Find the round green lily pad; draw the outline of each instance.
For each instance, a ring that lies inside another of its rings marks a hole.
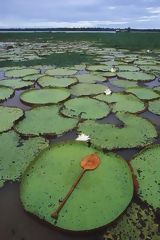
[[[105,77],[110,78],[116,77],[117,73],[115,72],[104,72],[100,74]]]
[[[149,108],[148,106],[149,111],[155,114],[160,115],[160,99],[152,101],[149,102]]]
[[[103,149],[110,149],[108,150],[126,148],[142,147],[147,145],[153,142],[155,137],[157,137],[157,133],[155,127],[148,121],[147,120],[129,113],[124,113],[123,112],[115,114],[124,125],[118,127],[114,125],[110,124],[101,124],[90,120],[79,124],[78,131],[83,133],[89,136],[91,139],[90,141],[96,146]]]
[[[155,91],[160,92],[160,86],[155,87],[153,88]]]
[[[132,159],[131,164],[135,175],[136,175],[139,185],[139,192],[138,192],[141,199],[151,205],[155,209],[160,207],[160,176],[159,172],[160,166],[160,158],[159,160],[160,152],[160,145],[154,145],[152,146],[147,148],[143,150],[136,156]]]
[[[131,72],[139,71],[139,68],[133,65],[118,65],[118,70],[121,71],[130,71],[128,72],[132,71]]]
[[[13,89],[8,87],[2,86],[0,86],[0,101],[3,101],[7,99],[13,95],[14,91]]]
[[[74,70],[66,68],[56,68],[54,69],[50,69],[45,72],[46,75],[61,76],[68,76],[75,75],[77,72],[77,70]]]
[[[111,69],[111,67],[106,65],[90,65],[92,66],[87,66],[87,70],[92,71],[105,71],[103,72],[107,71],[110,71]]]
[[[7,130],[11,129],[14,124],[14,122],[23,116],[23,111],[21,109],[12,107],[8,107],[0,106],[0,132],[9,131]]]
[[[23,178],[21,185],[21,200],[26,211],[27,211],[33,214],[57,227],[68,230],[77,231],[91,230],[107,224],[113,221],[125,210],[132,198],[133,192],[133,184],[131,172],[126,162],[119,157],[111,153],[104,154],[104,153],[92,147],[89,147],[83,143],[70,142],[72,143],[62,143],[55,146],[54,145],[45,151],[42,152],[36,160],[27,170]],[[82,170],[80,166],[81,160],[88,155],[96,152],[96,153],[100,159],[100,165],[94,170],[86,172],[81,180],[60,212],[57,221],[50,216],[59,206],[59,200],[64,198],[71,187]]]
[[[14,89],[21,89],[32,86],[34,84],[31,82],[27,81],[23,81],[20,79],[9,79],[5,80],[1,80],[0,82],[0,86],[5,86],[10,87]]]
[[[34,75],[25,76],[23,79],[23,81],[37,81],[37,79],[38,79],[44,75],[45,74],[32,74]]]
[[[138,205],[136,203],[132,203],[132,204],[127,210],[125,214],[119,220],[115,226],[108,228],[107,232],[104,236],[104,240],[110,240],[108,239],[117,240],[138,240],[142,239],[149,240],[149,239],[156,240],[160,239],[159,231],[158,228],[158,224],[156,224],[154,220],[155,218],[154,212],[151,208],[143,209]]]
[[[70,94],[68,90],[64,89],[33,89],[23,92],[20,96],[20,98],[23,102],[31,104],[43,105],[48,104],[55,104],[59,102],[63,101],[68,98],[69,98]]]
[[[86,83],[93,83],[106,81],[106,78],[100,75],[88,74],[84,74],[82,75],[78,75],[76,76],[79,82]]]
[[[110,80],[110,83],[113,85],[123,88],[136,87],[137,86],[137,82],[133,81],[131,81],[120,79],[116,79],[114,80]]]
[[[71,88],[71,94],[77,96],[82,96],[97,95],[104,92],[107,88],[108,87],[98,84],[89,84],[81,83],[76,85],[72,87]]]
[[[95,97],[97,99],[111,104],[113,109],[113,112],[121,111],[126,112],[135,113],[143,111],[145,108],[145,107],[144,103],[135,96],[131,94],[117,93],[111,93],[113,94],[109,95],[102,94]]]
[[[64,107],[62,111],[61,111],[64,115],[75,118],[90,119],[99,119],[104,117],[109,114],[110,110],[109,106],[106,104],[97,100],[86,97],[84,98],[77,98],[69,100],[68,101],[64,103]]]
[[[64,77],[58,78],[50,76],[44,76],[38,79],[38,84],[42,87],[67,87],[76,83],[77,83],[77,79],[75,78]]]
[[[27,140],[21,139],[15,132],[11,131],[10,132],[4,133],[0,135],[0,182],[3,183],[8,180],[13,180],[11,181],[19,180],[19,179],[21,175],[29,164],[35,157],[39,151],[47,147],[49,145],[48,144],[43,138],[39,137],[34,138]]]
[[[39,71],[35,69],[29,68],[23,68],[21,69],[9,70],[5,72],[5,76],[9,78],[14,77],[18,77],[16,78],[23,77],[24,77],[28,75],[37,74]]]
[[[134,88],[130,88],[126,90],[126,92],[131,93],[135,95],[140,99],[144,100],[148,100],[155,99],[160,97],[160,95],[153,90],[148,88],[140,87],[132,87]]]
[[[150,81],[155,79],[155,76],[153,74],[149,74],[142,72],[133,72],[129,71],[131,72],[127,72],[123,71],[125,72],[118,72],[117,75],[119,78],[122,78],[134,81]]]
[[[41,135],[59,135],[64,133],[75,128],[77,124],[77,120],[60,116],[59,113],[59,107],[57,106],[45,106],[41,107],[37,107],[25,112],[25,114],[26,118],[21,121],[17,126],[16,124],[16,128],[18,132],[24,135],[36,136]]]

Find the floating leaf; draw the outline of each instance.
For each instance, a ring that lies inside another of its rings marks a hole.
[[[139,68],[133,65],[118,65],[118,70],[121,71],[126,71],[129,72],[127,71],[132,72],[139,71]]]
[[[106,78],[100,75],[90,74],[84,74],[82,75],[76,75],[76,79],[77,78],[79,82],[86,83],[93,83],[106,81]]]
[[[44,107],[37,107],[25,112],[25,114],[26,118],[20,122],[19,123],[16,127],[17,131],[22,134],[25,135],[31,135],[35,136],[42,135],[51,135],[49,134],[56,135],[63,134],[63,133],[73,129],[74,128],[75,128],[77,124],[77,120],[69,118],[66,118],[59,115],[59,107],[57,106],[46,106]]]
[[[55,69],[50,69],[45,72],[46,75],[61,76],[68,76],[75,75],[77,72],[77,70],[74,70],[66,68],[57,68]]]
[[[7,99],[13,95],[14,91],[12,88],[6,87],[2,87],[1,85],[0,90],[0,101],[3,101]]]
[[[21,109],[12,107],[8,107],[0,106],[0,132],[9,131],[7,130],[11,129],[14,124],[15,121],[19,119],[23,116],[23,111]]]
[[[142,200],[147,202],[149,204],[154,208],[159,208],[160,206],[160,176],[159,172],[160,166],[160,157],[159,159],[160,153],[160,145],[154,145],[152,146],[147,148],[143,150],[137,155],[132,159],[131,164],[138,181],[139,185],[139,195]]]
[[[69,98],[70,94],[68,90],[64,89],[33,89],[24,92],[20,95],[20,99],[24,102],[30,104],[44,105],[47,104],[55,104],[59,102],[61,102],[68,98]]]
[[[16,181],[17,179],[18,181],[21,176],[21,175],[29,164],[35,157],[39,151],[47,147],[48,145],[46,141],[42,138],[38,137],[32,139],[26,140],[21,139],[15,132],[11,131],[10,132],[1,134],[0,137],[0,180],[1,184],[8,180]]]
[[[75,78],[71,78],[67,77],[59,78],[48,76],[44,76],[38,79],[38,84],[43,87],[67,87],[76,83],[77,83],[77,79]]]
[[[148,106],[149,111],[155,114],[160,115],[160,99],[152,101],[149,102],[149,108]]]
[[[32,86],[34,84],[31,82],[27,81],[23,81],[20,79],[9,79],[5,80],[1,80],[0,82],[0,86],[5,86],[10,87],[14,89],[21,89]]]
[[[134,88],[130,88],[126,90],[126,92],[131,93],[135,95],[140,99],[145,100],[155,99],[160,97],[160,95],[156,93],[156,92],[151,89],[142,87],[132,87]]]
[[[153,74],[149,74],[142,72],[124,72],[126,71],[117,73],[117,76],[120,78],[122,78],[134,81],[150,81],[155,79],[155,76]]]
[[[32,74],[34,75],[25,76],[23,79],[23,81],[37,81],[41,76],[42,78],[44,74]]]
[[[24,77],[28,75],[37,74],[38,72],[38,70],[30,68],[23,68],[21,69],[9,70],[5,72],[5,76],[9,78],[14,77],[18,77],[16,78],[23,77]]]
[[[119,157],[111,153],[104,154],[104,153],[92,147],[88,147],[86,144],[74,142],[72,143],[62,143],[55,146],[54,145],[45,151],[42,152],[37,159],[27,170],[23,178],[21,185],[21,199],[25,210],[54,225],[64,229],[75,231],[80,231],[89,230],[103,226],[113,221],[125,210],[132,198],[133,192],[133,185],[131,173],[127,163]],[[96,152],[96,153],[100,159],[100,164],[96,170],[88,172],[85,174],[63,208],[60,213],[57,221],[51,217],[51,213],[56,210],[59,205],[59,200],[64,197],[81,171],[80,163],[83,157]]]
[[[90,136],[91,140],[91,144],[92,143],[99,148],[112,150],[113,149],[129,148],[140,147],[145,146],[153,142],[155,137],[157,137],[157,133],[155,127],[148,121],[147,120],[129,113],[117,113],[116,115],[119,119],[119,120],[123,122],[124,126],[116,127],[115,125],[109,124],[103,124],[97,123],[93,121],[85,121],[84,123],[80,123],[79,126],[78,131]]]
[[[77,96],[82,96],[97,95],[104,92],[106,90],[106,86],[105,86],[98,84],[89,84],[81,83],[76,85],[72,87],[71,88],[71,94]]]
[[[113,85],[124,88],[135,87],[137,86],[137,83],[135,81],[131,81],[119,79],[114,79],[116,80],[110,80],[110,83]]]

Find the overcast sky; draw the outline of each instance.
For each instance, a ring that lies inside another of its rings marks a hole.
[[[160,28],[160,0],[0,0],[0,27],[128,27],[128,26],[136,28]]]

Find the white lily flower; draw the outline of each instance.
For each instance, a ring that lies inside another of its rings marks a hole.
[[[116,71],[116,69],[112,67],[110,71],[113,73],[117,72]]]
[[[78,135],[78,138],[77,136],[76,141],[85,141],[83,142],[87,141],[86,142],[90,140],[90,137],[89,136],[82,133],[83,134]]]
[[[148,48],[147,53],[150,53],[150,50]]]
[[[112,92],[108,87],[104,92],[106,95],[110,95]]]

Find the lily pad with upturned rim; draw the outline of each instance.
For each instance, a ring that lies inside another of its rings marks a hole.
[[[19,119],[23,116],[23,111],[21,109],[13,107],[10,107],[0,106],[0,133],[6,131],[10,130],[13,126],[15,121]]]
[[[37,81],[39,78],[44,76],[44,74],[32,74],[34,75],[30,75],[23,77],[23,79],[21,80],[26,81]]]
[[[14,77],[18,78],[20,77],[24,77],[28,75],[31,75],[39,73],[39,71],[35,69],[31,68],[23,68],[21,69],[9,70],[5,72],[5,76],[9,78]]]
[[[69,100],[63,104],[65,105],[61,111],[64,115],[75,118],[88,119],[99,119],[104,117],[109,114],[110,110],[109,106],[106,104],[95,99],[87,98],[89,97],[85,97],[83,98],[77,98]]]
[[[63,101],[69,98],[70,94],[68,90],[64,89],[49,89],[44,88],[46,89],[34,89],[28,90],[22,93],[20,96],[21,101],[25,102],[26,103],[36,105],[40,105],[55,104]]]
[[[153,113],[159,115],[160,115],[160,99],[155,100],[151,101],[150,100],[148,110]]]
[[[153,74],[149,74],[144,72],[127,72],[123,71],[125,72],[118,72],[117,75],[120,79],[121,78],[133,81],[150,81],[155,79],[155,76]]]
[[[31,139],[25,140],[20,138],[15,132],[11,131],[10,132],[4,133],[0,135],[0,177],[1,187],[4,182],[9,180],[16,181],[21,177],[21,175],[24,171],[31,161],[33,161],[35,157],[39,151],[47,147],[48,145],[47,141],[45,139],[38,137]]]
[[[33,85],[33,83],[28,81],[24,81],[20,79],[7,79],[5,80],[0,80],[0,86],[4,86],[13,88],[14,89],[21,89],[29,87]]]
[[[3,86],[0,86],[0,101],[3,101],[7,99],[13,95],[14,94],[14,90],[11,88]]]
[[[63,77],[59,78],[54,77],[50,76],[44,76],[38,79],[38,84],[42,87],[68,87],[68,86],[76,84],[78,82],[76,78]]]
[[[118,65],[118,69],[120,72],[123,71],[131,72],[135,72],[140,70],[137,66],[131,65]]]
[[[112,153],[107,153],[106,155],[100,151],[83,143],[70,142],[68,143],[62,143],[57,145],[53,145],[49,148],[41,153],[26,171],[21,184],[21,200],[26,211],[33,214],[57,227],[67,230],[76,231],[81,231],[90,230],[101,227],[113,221],[126,209],[132,198],[133,192],[133,186],[132,175],[127,163],[121,158]],[[85,174],[59,214],[57,221],[51,217],[51,213],[56,210],[59,205],[59,199],[63,199],[70,188],[81,171],[80,163],[83,157],[96,152],[96,153],[100,159],[100,164],[97,169],[85,173]]]
[[[107,88],[108,87],[98,84],[90,84],[80,83],[70,88],[70,91],[72,95],[79,96],[84,96],[97,95],[104,92]]]
[[[133,81],[131,81],[120,79],[112,79],[114,80],[110,80],[110,83],[113,85],[123,88],[135,87],[138,86],[137,82]]]
[[[139,99],[144,100],[149,100],[153,99],[160,98],[160,94],[157,93],[153,90],[148,88],[142,87],[131,87],[133,88],[128,88],[126,91],[126,92],[131,93],[137,96]]]
[[[73,70],[68,68],[56,68],[54,69],[50,69],[45,72],[46,75],[57,76],[71,76],[76,74],[77,72],[77,70]]]
[[[85,74],[81,75],[76,75],[76,77],[80,83],[90,83],[103,82],[107,80],[106,78],[100,75],[92,74]]]
[[[138,193],[140,197],[143,201],[145,201],[155,209],[160,207],[160,176],[159,172],[160,166],[160,158],[159,160],[160,152],[160,145],[157,144],[149,147],[143,150],[138,154],[131,160],[131,164],[135,175],[136,175],[139,185],[139,189]]]
[[[71,130],[76,127],[76,126],[78,122],[76,119],[73,119],[61,116],[59,114],[60,107],[58,106],[44,106],[42,107],[37,107],[25,112],[25,119],[24,119],[15,127],[17,131],[23,135],[29,136],[50,135],[60,135]]]
[[[90,141],[92,144],[100,148],[109,150],[116,149],[128,148],[141,147],[145,146],[153,142],[157,136],[157,133],[155,127],[147,120],[129,113],[125,113],[121,112],[122,113],[117,113],[116,115],[120,121],[122,121],[123,125],[119,127],[116,126],[112,124],[101,124],[90,120],[79,124],[78,131],[85,134],[89,136],[91,140]]]

